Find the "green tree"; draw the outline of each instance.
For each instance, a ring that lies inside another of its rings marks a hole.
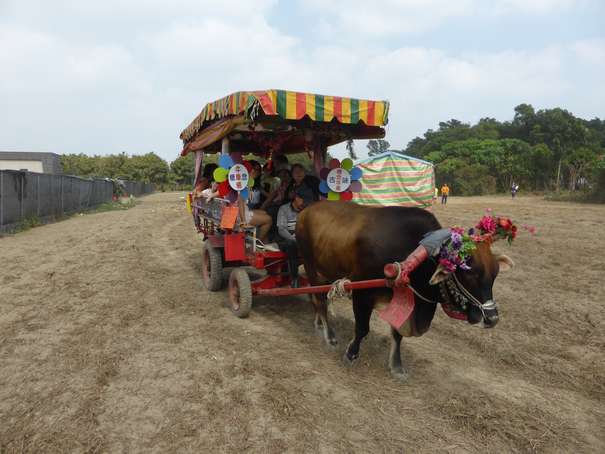
[[[96,170],[98,157],[92,157],[81,153],[79,154],[75,154],[61,155],[60,159],[63,171],[63,174],[88,177],[86,176],[93,176],[97,175]]]
[[[594,151],[588,147],[581,147],[571,152],[566,158],[566,163],[569,172],[568,187],[569,191],[575,191],[578,187],[578,182],[580,178],[586,178],[590,176],[590,171],[594,168],[598,161],[598,157]]]
[[[529,162],[529,171],[532,176],[533,182],[532,187],[538,190],[546,190],[548,186],[550,177],[552,171],[553,153],[547,145],[542,142],[531,147]]]
[[[372,139],[368,141],[367,147],[369,150],[368,156],[374,156],[382,153],[388,151],[390,147],[390,143],[388,141],[381,139],[376,140]]]
[[[100,176],[112,178],[123,178],[127,162],[131,159],[125,152],[115,155],[110,155],[99,157],[97,157],[97,172]]]
[[[152,152],[144,155],[136,156],[132,156],[126,163],[123,170],[125,178],[136,181],[141,181],[147,183],[154,183],[159,185],[167,183],[169,172],[169,166],[165,161],[154,153]]]
[[[346,142],[346,148],[350,158],[355,161],[356,159],[357,161],[358,157],[354,149],[354,143],[353,139],[348,139]]]
[[[170,164],[170,170],[173,178],[176,183],[180,185],[193,184],[194,175],[195,169],[195,153],[190,153],[185,156],[180,156]]]

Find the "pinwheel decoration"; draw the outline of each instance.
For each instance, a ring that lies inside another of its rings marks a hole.
[[[249,193],[248,188],[254,185],[254,180],[249,175],[252,168],[248,161],[244,161],[240,163],[236,163],[229,155],[222,155],[218,161],[219,166],[214,171],[213,175],[214,179],[218,183],[218,191],[220,196],[225,198],[231,202],[237,201],[238,193],[242,198],[247,199]]]
[[[332,159],[329,164],[329,167],[321,169],[320,174],[321,181],[319,189],[322,194],[325,194],[328,200],[334,200],[351,201],[354,193],[360,192],[362,188],[360,180],[362,173],[361,168],[355,167],[352,159],[346,158],[341,162],[337,159]]]

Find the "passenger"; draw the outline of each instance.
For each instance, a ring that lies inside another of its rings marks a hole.
[[[249,176],[254,180],[253,186],[249,188],[249,194],[247,203],[240,205],[240,217],[243,221],[243,225],[258,227],[258,237],[261,242],[260,246],[267,241],[269,232],[273,222],[271,216],[265,211],[257,208],[261,205],[261,186],[260,182],[261,168],[259,161],[251,160],[250,162],[252,169]]]
[[[202,191],[201,196],[204,197],[206,202],[208,202],[214,198],[219,196],[218,188],[218,184],[214,181],[213,181],[210,186],[211,187],[208,187]]]
[[[271,193],[279,187],[280,183],[280,179],[276,176],[273,167],[273,162],[269,161],[263,166],[262,171],[261,182],[263,199],[263,203],[269,197]]]
[[[207,177],[202,177],[195,186],[193,192],[192,190],[192,195],[194,199],[200,198],[204,196],[204,192],[207,191],[210,186],[210,183]]]
[[[265,200],[261,206],[261,209],[264,209],[269,212],[271,211],[271,208],[276,207],[275,212],[276,214],[278,209],[286,200],[286,193],[292,179],[290,172],[286,169],[281,169],[277,175],[277,179],[279,180],[279,184],[269,195]]]
[[[296,190],[300,187],[304,186],[311,190],[313,200],[319,200],[319,181],[316,177],[306,174],[306,169],[300,164],[296,163],[292,165],[292,180],[287,191],[287,200],[292,201],[294,197]]]
[[[287,170],[291,170],[290,165],[288,159],[285,155],[281,154],[274,157],[272,160],[274,163],[274,170],[277,174],[280,170],[286,169]]]
[[[297,163],[292,165],[291,173],[292,179],[287,189],[286,195],[286,199],[283,203],[289,202],[293,200],[295,196],[297,189],[305,185],[304,181],[306,174],[304,167],[300,164]]]
[[[202,176],[206,178],[211,182],[214,180],[213,174],[215,169],[219,166],[218,165],[214,163],[209,163],[204,166],[202,173]]]
[[[273,222],[271,216],[268,215],[266,211],[258,209],[250,209],[245,203],[241,203],[240,208],[240,219],[243,220],[240,224],[242,226],[252,226],[258,228],[258,237],[261,242],[261,246],[267,242],[269,230],[270,230]]]
[[[260,208],[262,201],[261,171],[261,166],[259,162],[254,160],[249,160],[252,167],[250,174],[250,178],[254,180],[253,186],[249,187],[248,208],[252,209],[252,210]]]
[[[276,241],[280,249],[287,254],[289,271],[291,278],[291,286],[296,289],[299,285],[298,280],[298,261],[299,255],[295,235],[295,229],[298,214],[309,204],[313,202],[313,195],[311,189],[303,185],[296,189],[293,200],[289,203],[282,205],[278,212],[277,223],[278,235]]]

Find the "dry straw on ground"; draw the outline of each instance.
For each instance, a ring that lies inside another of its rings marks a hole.
[[[548,203],[536,198],[452,198],[446,207],[435,207],[441,223],[471,226],[487,207],[537,227],[536,237],[521,235],[514,246],[496,245],[516,261],[516,269],[498,278],[494,292],[500,304],[501,322],[494,330],[478,330],[438,313],[430,332],[420,339],[404,340],[402,351],[411,376],[405,386],[392,380],[384,367],[388,345],[387,327],[375,318],[370,336],[364,341],[359,363],[349,370],[340,363],[341,352],[353,332],[352,311],[347,300],[334,305],[335,324],[340,344],[336,351],[328,351],[313,330],[312,311],[304,298],[258,299],[249,320],[239,320],[222,306],[226,293],[205,293],[200,282],[200,244],[178,193],[150,195],[132,210],[86,215],[0,239],[0,452],[114,452],[118,451],[267,452],[490,452],[605,452],[604,307],[605,287],[602,283],[604,206]]]

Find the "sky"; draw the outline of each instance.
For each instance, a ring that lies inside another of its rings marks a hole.
[[[182,144],[178,135],[207,103],[236,91],[276,88],[350,97],[390,100],[391,106],[386,138],[394,149],[403,149],[411,139],[451,118],[473,123],[483,117],[511,120],[516,104],[531,103],[536,109],[562,107],[583,118],[605,117],[605,0],[198,0],[0,0],[0,150],[98,154],[122,153],[141,154],[153,151],[169,162],[178,157]],[[364,142],[358,142],[355,149],[360,158],[368,154]],[[343,146],[329,151],[342,157]]]

